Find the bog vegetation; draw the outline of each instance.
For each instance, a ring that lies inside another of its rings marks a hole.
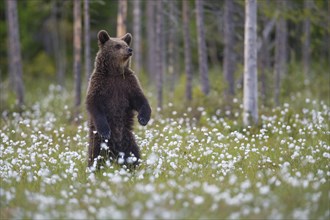
[[[259,127],[241,127],[242,110],[241,97],[234,97],[232,109],[215,108],[207,106],[221,94],[215,93],[207,100],[185,107],[178,108],[180,100],[175,99],[167,103],[163,110],[157,111],[155,107],[152,120],[147,127],[136,125],[135,132],[137,141],[141,148],[143,162],[136,170],[129,170],[109,161],[99,172],[89,172],[86,168],[87,160],[88,128],[85,114],[81,115],[79,126],[68,122],[74,117],[70,107],[74,97],[69,92],[51,84],[41,99],[33,100],[33,104],[22,113],[7,111],[2,112],[0,135],[1,165],[1,218],[32,218],[36,219],[55,218],[85,219],[96,218],[177,218],[261,218],[328,219],[330,215],[329,210],[329,163],[330,155],[329,134],[330,108],[328,99],[319,99],[312,90],[288,90],[291,96],[278,108],[261,108]],[[328,90],[327,85],[323,84],[317,91]],[[154,96],[149,92],[148,96],[155,106]],[[174,95],[184,95],[179,91]]]

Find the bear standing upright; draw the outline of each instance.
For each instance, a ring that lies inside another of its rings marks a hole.
[[[141,88],[138,80],[134,73],[129,66],[130,58],[132,55],[133,50],[129,47],[133,37],[128,33],[120,38],[111,38],[106,31],[102,30],[98,34],[98,40],[99,50],[95,58],[94,69],[89,83],[86,100],[87,109],[89,116],[89,136],[88,165],[89,167],[97,163],[99,159],[107,159],[108,156],[114,159],[121,158],[121,160],[127,164],[132,164],[137,165],[140,158],[140,150],[136,143],[132,132],[135,110],[138,114],[137,117],[140,124],[144,126],[150,121],[151,112],[151,108]]]

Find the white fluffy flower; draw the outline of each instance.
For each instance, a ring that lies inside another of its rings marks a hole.
[[[196,196],[194,199],[194,203],[197,205],[199,205],[203,203],[204,202],[204,198],[201,196]]]

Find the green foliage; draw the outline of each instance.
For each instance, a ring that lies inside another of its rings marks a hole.
[[[49,2],[33,1],[17,1],[18,11],[20,41],[21,45],[21,51],[23,59],[28,60],[32,59],[37,56],[39,51],[43,49],[43,45],[41,44],[42,36],[41,36],[43,28],[44,23],[49,15],[51,9],[51,5]]]
[[[55,78],[55,66],[52,59],[45,53],[43,52],[41,52],[37,54],[29,64],[25,65],[22,65],[26,68],[24,68],[24,72],[28,72],[31,76],[36,77],[40,77],[41,75],[45,77]]]
[[[329,98],[330,93],[329,86],[330,81],[330,77],[326,69],[328,68],[327,65],[313,65],[311,69],[314,70],[310,74],[307,79],[305,77],[303,73],[303,65],[299,63],[291,62],[288,67],[288,74],[283,77],[281,89],[281,94],[283,101],[281,102],[290,102],[299,98],[322,100],[329,105],[330,101]],[[295,103],[299,105],[296,101]]]

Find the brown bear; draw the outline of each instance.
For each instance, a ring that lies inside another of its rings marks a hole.
[[[89,138],[88,161],[88,166],[96,165],[99,168],[99,160],[115,159],[120,164],[131,164],[135,166],[139,164],[140,152],[132,132],[135,110],[137,113],[138,122],[143,126],[147,125],[151,115],[151,108],[142,90],[139,82],[136,76],[129,66],[130,59],[133,51],[130,47],[132,36],[128,33],[120,38],[111,38],[106,31],[102,30],[98,33],[98,42],[99,50],[96,56],[94,66],[94,70],[91,76],[87,92],[86,102],[89,119]]]

